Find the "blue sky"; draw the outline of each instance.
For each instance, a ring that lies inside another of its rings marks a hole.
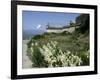
[[[31,29],[36,30],[46,30],[46,25],[49,24],[47,23],[54,24],[60,25],[58,24],[63,25],[68,25],[70,21],[75,21],[75,18],[81,14],[77,13],[63,13],[59,12],[61,13],[55,12],[41,12],[37,11],[39,12],[33,11],[23,11],[22,14],[22,22],[23,30],[33,30]]]

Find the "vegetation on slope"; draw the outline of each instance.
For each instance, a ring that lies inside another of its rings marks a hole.
[[[32,62],[33,62],[33,67],[58,67],[75,66],[84,66],[89,65],[89,54],[90,56],[89,49],[89,19],[88,15],[80,15],[80,16],[76,18],[76,23],[83,23],[79,26],[81,27],[77,29],[72,33],[66,32],[67,31],[60,33],[45,33],[41,35],[37,35],[33,37],[32,38],[27,45],[28,46],[27,53],[27,54]]]

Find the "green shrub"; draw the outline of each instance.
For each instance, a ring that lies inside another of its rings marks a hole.
[[[39,39],[44,38],[44,35],[37,35],[32,38],[34,39]]]
[[[88,65],[90,64],[89,60],[90,62],[89,58],[90,60],[90,54],[89,53],[91,52],[87,51],[81,51],[80,55],[79,55],[81,58],[83,62],[82,65],[85,65],[83,66]]]
[[[63,32],[59,34],[65,35],[69,35],[71,34],[67,31],[63,31]]]
[[[90,21],[89,18],[90,17],[89,14],[83,14],[79,15],[76,19],[76,24],[80,24],[80,28],[77,30],[81,32],[79,33],[86,33],[84,32],[89,31],[90,22],[89,24]]]
[[[50,41],[52,42],[47,43],[47,45],[43,45],[42,47],[39,47],[38,43],[34,42],[35,43],[32,43],[30,48],[28,48],[28,57],[29,55],[32,62],[33,62],[33,66],[36,67],[59,67],[74,66],[79,66],[83,63],[81,59],[81,57],[80,57],[76,55],[75,55],[68,50],[65,51],[67,52],[64,52],[60,49],[59,49],[57,45],[59,44],[55,41]]]
[[[61,33],[44,33],[43,35],[39,35],[32,38],[27,44],[27,54],[32,62],[33,63],[33,67],[56,67],[73,66],[81,66],[88,65],[90,64],[89,59],[90,61],[89,55],[90,57],[89,46],[89,36],[88,32],[83,33],[85,34],[78,32],[80,31],[76,31],[72,33],[63,32]]]

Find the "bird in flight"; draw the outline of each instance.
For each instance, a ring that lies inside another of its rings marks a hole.
[[[41,26],[39,23],[38,26],[35,28],[39,29]]]

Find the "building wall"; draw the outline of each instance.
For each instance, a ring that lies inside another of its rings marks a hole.
[[[70,27],[72,28],[67,28],[62,30],[62,32],[65,31],[67,31],[71,33],[74,31],[75,31],[75,27]]]
[[[62,31],[63,30],[58,30],[48,29],[47,32],[52,33],[50,32],[61,33]]]
[[[70,27],[72,28],[60,29],[62,30],[58,29],[60,30],[56,29],[52,30],[54,29],[47,29],[47,32],[51,33],[50,32],[60,33],[64,31],[67,31],[71,33],[74,31],[75,31],[75,27]]]

